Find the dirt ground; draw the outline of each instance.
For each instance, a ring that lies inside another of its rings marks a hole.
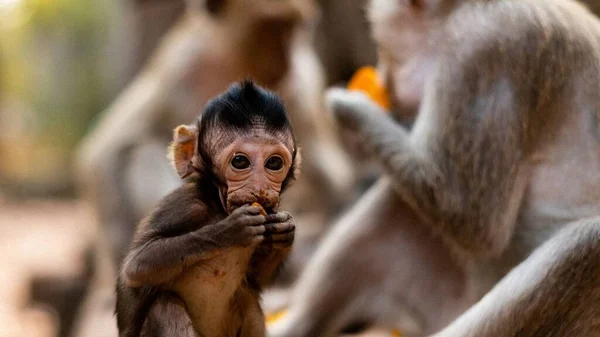
[[[52,308],[42,303],[35,303],[32,299],[34,281],[45,278],[60,279],[68,279],[81,273],[85,268],[83,256],[87,245],[93,236],[92,218],[83,203],[76,201],[57,201],[45,200],[21,202],[10,202],[0,197],[0,270],[0,337],[20,337],[24,336],[41,337],[56,337],[59,330],[59,318]]]

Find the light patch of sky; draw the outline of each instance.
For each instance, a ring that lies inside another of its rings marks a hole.
[[[0,0],[0,11],[12,9],[18,5],[22,0]]]
[[[0,29],[4,30],[13,28],[19,24],[23,19],[22,15],[18,15],[17,11],[19,10],[23,0],[0,0]]]

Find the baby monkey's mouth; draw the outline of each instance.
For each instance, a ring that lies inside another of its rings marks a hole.
[[[276,214],[279,203],[279,200],[277,199],[262,197],[242,195],[228,195],[224,193],[222,196],[222,202],[227,213],[230,214],[236,209],[243,206],[259,206],[263,215],[267,215]]]

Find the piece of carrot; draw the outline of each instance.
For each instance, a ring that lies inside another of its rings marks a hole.
[[[399,330],[397,329],[393,329],[391,333],[393,337],[402,337],[402,336]]]
[[[271,313],[266,313],[265,316],[266,324],[268,325],[275,322],[280,319],[287,314],[287,311],[285,310],[282,310]]]
[[[267,213],[263,207],[259,203],[255,202],[250,205],[252,206],[256,206],[260,208],[260,211],[262,215],[267,216]]]
[[[376,69],[371,66],[365,66],[358,69],[350,80],[346,88],[351,91],[362,91],[381,107],[387,111],[390,107],[389,96],[387,90],[380,79]]]

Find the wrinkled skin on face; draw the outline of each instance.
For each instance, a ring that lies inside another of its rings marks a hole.
[[[216,170],[221,173],[226,186],[221,189],[221,200],[226,211],[230,213],[238,207],[256,202],[262,205],[268,213],[274,213],[279,204],[282,184],[288,174],[293,162],[291,151],[279,140],[262,131],[257,131],[250,135],[241,137],[225,147],[216,158],[215,162]]]
[[[221,203],[224,210],[230,214],[241,206],[259,203],[267,213],[275,213],[280,201],[280,195],[299,173],[300,158],[293,133],[282,101],[273,94],[257,87],[251,82],[244,82],[239,85],[232,86],[229,91],[210,101],[201,115],[194,125],[181,125],[175,129],[170,154],[172,164],[182,179],[192,175],[199,181],[199,188],[203,188],[208,184],[214,184],[218,191],[218,196],[214,195],[214,200]]]

